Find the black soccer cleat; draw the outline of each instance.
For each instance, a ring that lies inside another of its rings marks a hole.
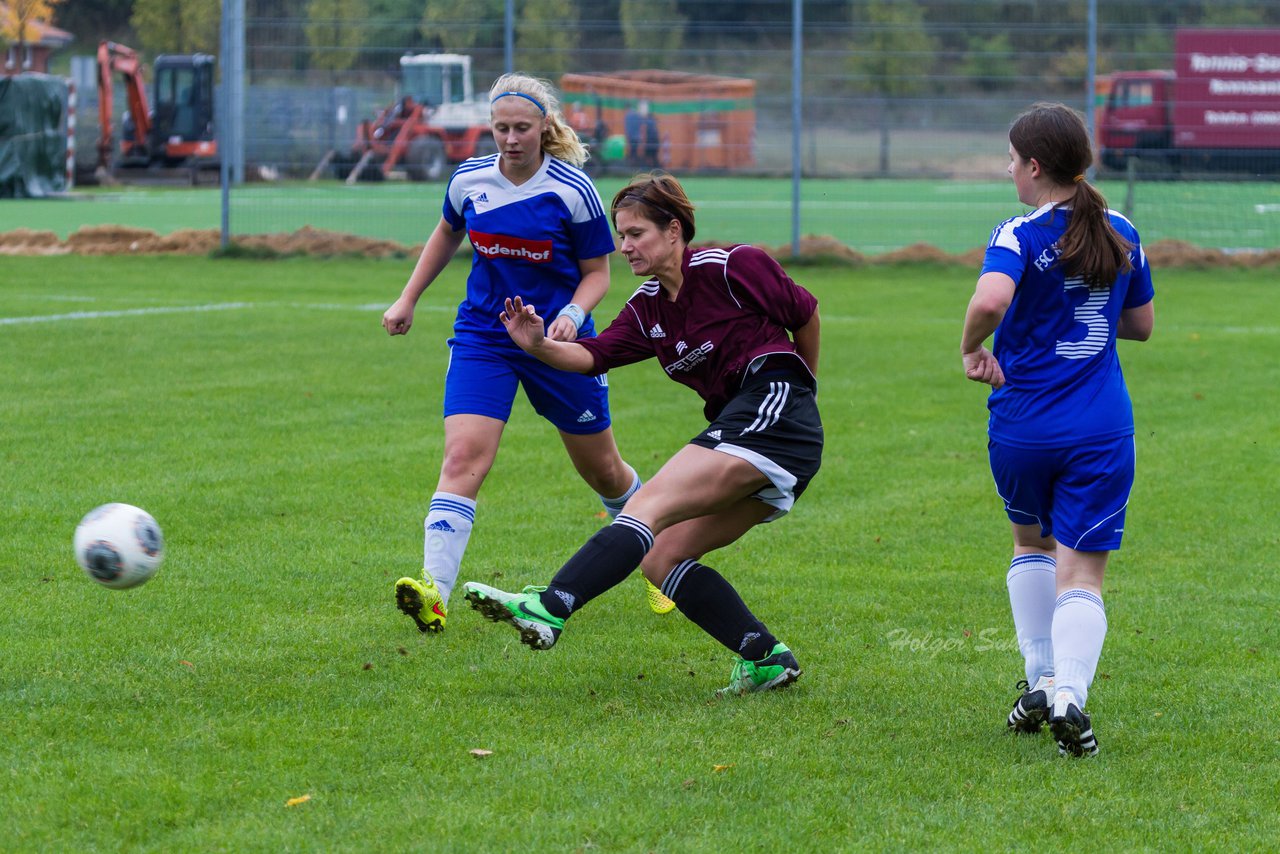
[[[1092,729],[1090,716],[1082,711],[1075,703],[1071,695],[1066,692],[1059,692],[1054,699],[1049,721],[1049,727],[1058,745],[1060,755],[1079,757],[1097,755],[1099,748],[1098,743]]]
[[[1016,733],[1023,734],[1038,734],[1048,717],[1050,696],[1053,692],[1053,676],[1040,676],[1033,687],[1025,680],[1019,681],[1016,687],[1023,688],[1023,693],[1015,703],[1007,719],[1007,727]]]

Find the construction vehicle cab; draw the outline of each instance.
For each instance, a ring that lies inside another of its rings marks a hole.
[[[401,77],[395,102],[380,112],[374,119],[360,123],[354,144],[348,153],[332,152],[321,165],[331,158],[337,177],[351,182],[360,178],[378,180],[399,171],[412,180],[440,180],[446,176],[450,164],[496,152],[489,127],[489,105],[486,99],[476,100],[472,82],[471,56],[457,54],[437,53],[402,56],[400,60]]]
[[[104,40],[98,50],[98,86],[100,121],[98,169],[108,174],[125,167],[186,166],[193,168],[215,165],[218,153],[214,127],[214,90],[215,58],[206,54],[158,56],[153,66],[155,77],[151,105],[148,101],[142,64],[136,50]],[[118,73],[124,84],[128,109],[122,120],[118,152],[112,135],[113,81]]]
[[[169,166],[194,158],[205,159],[216,155],[216,140],[214,130],[214,81],[216,62],[215,57],[205,54],[188,55],[159,55],[153,64],[154,88],[152,132],[152,149],[161,153]]]

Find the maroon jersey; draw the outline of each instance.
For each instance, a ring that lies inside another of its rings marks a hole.
[[[810,373],[787,333],[805,326],[817,308],[817,301],[809,292],[791,280],[773,258],[754,246],[739,245],[727,248],[686,249],[682,265],[683,283],[674,301],[669,299],[656,278],[643,283],[609,327],[595,337],[578,341],[594,358],[594,374],[656,356],[669,377],[695,390],[705,400],[704,414],[712,421],[739,388],[749,365],[767,355],[777,354],[804,375]]]

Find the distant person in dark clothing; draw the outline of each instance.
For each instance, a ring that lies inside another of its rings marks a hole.
[[[659,167],[661,140],[656,118],[651,114],[649,102],[640,99],[635,109],[629,111],[624,118],[624,130],[627,143],[627,158],[630,165],[647,169]]]

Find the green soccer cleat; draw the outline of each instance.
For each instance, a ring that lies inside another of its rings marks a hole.
[[[739,658],[734,665],[729,685],[717,692],[718,696],[733,696],[785,687],[797,680],[802,672],[793,654],[783,643],[777,643],[767,657],[758,661],[751,661]]]
[[[521,593],[508,593],[486,585],[474,582],[466,582],[463,587],[465,597],[472,607],[490,621],[508,623],[519,630],[522,643],[535,650],[546,650],[555,645],[564,625],[565,620],[548,613],[542,604],[539,595],[546,587],[526,586]]]
[[[428,575],[423,581],[408,577],[400,578],[395,585],[395,596],[398,609],[413,619],[419,631],[425,633],[438,633],[443,631],[447,616],[447,611],[437,588]]]

